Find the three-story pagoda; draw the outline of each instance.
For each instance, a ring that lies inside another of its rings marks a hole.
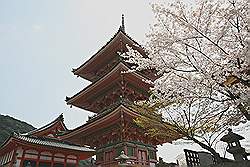
[[[114,159],[117,157],[124,151],[126,155],[130,157],[130,163],[140,166],[153,166],[157,163],[156,156],[156,145],[164,142],[148,136],[147,136],[143,130],[136,125],[133,120],[140,115],[136,110],[132,109],[130,104],[138,100],[146,100],[149,96],[148,91],[151,86],[147,83],[143,82],[143,80],[154,79],[154,75],[145,72],[141,73],[137,72],[123,72],[131,69],[131,64],[127,63],[119,54],[127,51],[127,45],[138,51],[143,55],[147,56],[140,45],[125,33],[124,20],[122,16],[122,24],[118,31],[108,43],[104,46],[86,62],[76,69],[73,70],[74,75],[79,76],[92,82],[91,84],[70,98],[66,98],[67,105],[71,105],[96,113],[85,124],[73,130],[60,138],[82,145],[88,145],[96,149],[96,164],[99,166],[116,166],[118,162]]]

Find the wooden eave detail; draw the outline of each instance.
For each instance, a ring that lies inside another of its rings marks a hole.
[[[116,67],[103,77],[99,80],[94,83],[91,84],[75,95],[67,99],[66,101],[68,105],[73,105],[80,108],[89,110],[93,112],[98,113],[98,111],[90,110],[92,109],[87,107],[89,99],[93,98],[92,97],[97,95],[104,90],[109,88],[112,84],[112,83],[115,84],[121,80],[123,76],[126,81],[126,79],[130,81],[130,83],[134,83],[139,86],[145,88],[145,90],[149,90],[150,85],[142,81],[148,79],[144,77],[143,76],[136,72],[124,73],[122,75],[122,71],[127,71],[130,69],[124,63],[120,62]]]
[[[130,45],[132,47],[137,50],[144,55],[145,53],[143,50],[136,41],[135,41],[125,33],[123,31],[119,30],[118,31],[110,41],[104,46],[95,54],[92,57],[79,67],[73,70],[74,75],[76,75],[86,79],[90,81],[94,81],[96,77],[94,71],[97,71],[105,65],[109,63],[108,61],[113,60],[115,56],[118,56],[117,52],[123,52],[126,48],[126,44]]]

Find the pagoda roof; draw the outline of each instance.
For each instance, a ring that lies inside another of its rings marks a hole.
[[[80,108],[90,110],[91,112],[91,109],[86,107],[84,104],[88,99],[92,97],[100,91],[112,85],[110,83],[115,81],[121,79],[121,75],[122,75],[126,78],[130,77],[131,81],[143,83],[141,84],[146,86],[147,84],[148,88],[150,86],[149,84],[144,82],[146,80],[150,80],[137,72],[136,71],[132,72],[127,72],[123,73],[121,72],[130,70],[129,67],[122,62],[119,63],[119,64],[115,66],[112,70],[100,79],[86,87],[82,90],[70,98],[66,97],[66,101],[68,105],[73,105]],[[98,113],[98,111],[96,111],[92,110],[92,112]]]
[[[133,111],[128,109],[129,108],[124,105],[126,104],[120,104],[120,105],[104,114],[100,115],[98,113],[97,118],[92,121],[91,120],[80,126],[72,130],[68,131],[69,132],[65,134],[60,137],[62,140],[66,140],[75,136],[79,136],[80,133],[85,134],[92,132],[96,130],[104,128],[104,126],[109,126],[109,124],[113,124],[115,121],[119,121],[121,113],[120,112],[121,110],[125,112],[129,115],[133,117],[137,117],[140,116],[139,113]]]
[[[63,114],[60,114],[58,117],[49,123],[37,129],[31,131],[21,135],[25,135],[40,136],[45,136],[43,135],[53,130],[58,128],[59,126],[62,131],[66,131],[68,130],[65,124],[64,125],[64,121]]]
[[[119,52],[123,52],[124,50],[125,45],[128,44],[137,49],[139,52],[144,53],[143,49],[142,48],[138,43],[125,33],[125,32],[121,27],[110,40],[99,50],[89,59],[83,64],[81,65],[77,68],[72,70],[73,73],[90,81],[94,81],[95,74],[93,72],[95,68],[99,69],[98,65],[102,64],[103,62],[103,60],[108,60],[112,59],[110,57],[114,56],[114,52],[113,54],[110,54],[112,49],[112,51],[115,51],[115,53]]]
[[[14,142],[17,142],[23,144],[27,144],[35,146],[40,146],[53,148],[60,149],[64,149],[76,151],[85,152],[93,152],[93,154],[91,156],[96,152],[94,151],[96,150],[85,147],[84,147],[68,142],[62,141],[57,139],[53,139],[44,137],[30,136],[14,133],[2,144],[0,150],[6,148],[4,147],[8,147],[8,145]]]
[[[69,131],[60,138],[63,140],[70,141],[74,141],[74,143],[76,143],[80,141],[75,139],[79,139],[82,135],[87,136],[98,131],[99,130],[107,127],[116,123],[116,122],[120,122],[121,118],[121,112],[123,113],[123,117],[128,117],[132,118],[132,120],[141,116],[141,114],[135,110],[133,109],[135,108],[131,107],[130,108],[131,104],[123,103],[118,106],[110,111],[102,115],[97,114],[97,118],[90,120],[81,126]],[[162,144],[168,142],[173,142],[171,141],[178,139],[174,137],[165,139],[152,137],[157,143],[158,144]]]

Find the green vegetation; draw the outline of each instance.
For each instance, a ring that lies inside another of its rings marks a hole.
[[[27,123],[16,119],[9,116],[0,115],[0,145],[12,134],[10,133],[16,132],[21,133],[25,133],[34,129],[36,129],[33,126]]]

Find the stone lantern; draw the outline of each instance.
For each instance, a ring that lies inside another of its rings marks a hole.
[[[227,152],[228,152],[232,154],[233,154],[234,158],[236,161],[240,161],[247,160],[247,158],[245,150],[242,146],[241,148],[240,140],[244,139],[245,138],[241,136],[232,132],[232,129],[228,129],[228,134],[224,135],[220,140],[224,142],[228,143]]]
[[[128,160],[131,158],[127,156],[124,152],[125,151],[121,151],[121,154],[116,158],[114,159],[117,160],[118,160],[119,167],[128,166],[128,164],[127,160]]]

